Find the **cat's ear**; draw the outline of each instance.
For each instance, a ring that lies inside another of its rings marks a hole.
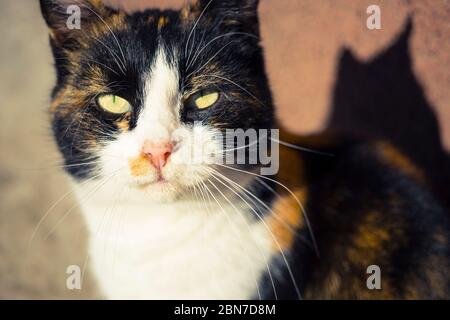
[[[201,12],[204,11],[204,15],[218,19],[222,24],[231,28],[235,27],[259,35],[259,29],[258,12],[259,0],[197,0],[196,4]]]
[[[57,45],[64,46],[65,43],[83,33],[83,28],[86,28],[91,23],[95,21],[100,21],[105,17],[111,13],[111,9],[107,8],[102,2],[102,0],[40,0],[40,5],[42,14],[49,28],[51,37]]]

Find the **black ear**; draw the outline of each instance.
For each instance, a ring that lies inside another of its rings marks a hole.
[[[221,23],[226,26],[238,28],[248,32],[252,32],[259,36],[259,31],[258,10],[259,0],[198,0],[199,10],[203,11],[206,16],[212,16],[216,19],[220,19]]]
[[[50,30],[50,35],[56,45],[63,46],[72,39],[76,38],[79,34],[83,33],[83,29],[86,29],[91,22],[102,19],[112,12],[104,6],[101,0],[40,0],[40,5],[42,14]]]

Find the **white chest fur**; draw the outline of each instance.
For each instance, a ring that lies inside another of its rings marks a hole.
[[[272,244],[270,234],[262,223],[249,217],[248,209],[237,204],[221,203],[221,207],[213,203],[209,205],[195,201],[180,201],[168,204],[159,204],[131,201],[125,192],[122,197],[111,197],[110,193],[102,191],[91,196],[92,188],[85,185],[77,190],[90,234],[90,258],[89,263],[106,298],[115,299],[245,299],[258,295],[258,279],[267,268],[272,253]]]

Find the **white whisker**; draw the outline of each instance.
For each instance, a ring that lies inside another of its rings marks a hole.
[[[311,236],[314,248],[315,251],[317,256],[320,257],[319,251],[315,237],[309,220],[305,210],[302,204],[296,195],[287,187],[283,184],[275,180],[268,177],[251,172],[239,169],[224,165],[216,163],[216,165],[232,170],[233,170],[251,175],[265,179],[269,181],[271,181],[279,185],[289,192],[289,193],[296,201],[301,209],[304,216],[305,220],[306,223]]]
[[[278,240],[270,228],[262,217],[239,193],[232,189],[219,179],[215,176],[213,176],[217,181],[221,183],[231,191],[237,195],[250,209],[258,218],[262,223],[271,236],[279,250],[287,269],[290,276],[297,295],[299,299],[302,299],[302,297],[293,273],[284,251],[278,241]]]

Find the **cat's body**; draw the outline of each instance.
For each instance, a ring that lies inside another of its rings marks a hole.
[[[234,194],[226,194],[230,201],[222,201],[220,207],[212,198],[207,201],[199,201],[200,196],[166,204],[147,203],[128,198],[126,193],[116,199],[117,190],[106,189],[89,198],[96,185],[88,183],[78,190],[81,199],[90,199],[81,203],[91,236],[90,249],[92,264],[100,286],[109,298],[158,299],[232,299],[267,298],[292,299],[302,298],[390,299],[401,298],[420,299],[449,297],[448,273],[449,263],[448,235],[450,228],[448,217],[430,193],[417,168],[386,142],[345,144],[343,148],[326,148],[332,155],[313,154],[281,149],[287,165],[281,168],[277,181],[290,189],[298,196],[311,223],[311,232],[307,226],[302,209],[285,188],[268,180],[274,192],[261,195],[261,182],[252,181],[255,187],[248,189],[271,207],[258,207],[257,212],[264,219],[264,223],[259,220],[249,206]],[[379,266],[381,271],[381,290],[369,290],[366,281],[372,273],[366,270],[373,265]],[[255,199],[250,196],[245,200],[254,206]],[[283,222],[289,222],[297,235]],[[292,278],[295,279],[299,292],[294,287]],[[312,242],[317,243],[317,253]]]
[[[58,80],[51,109],[54,133],[74,183],[90,234],[90,262],[102,291],[106,298],[174,299],[369,298],[444,298],[449,296],[449,217],[429,191],[426,177],[406,158],[387,143],[330,138],[299,139],[282,133],[279,143],[279,171],[269,175],[260,175],[261,164],[252,162],[225,164],[216,161],[230,153],[230,148],[214,138],[230,129],[277,129],[259,41],[257,1],[199,1],[183,11],[149,11],[132,15],[106,8],[98,0],[84,0],[81,8],[83,31],[65,29],[65,6],[80,2],[69,0],[41,0],[44,16],[51,29],[51,42],[56,61]],[[192,161],[190,151],[203,149],[215,159],[214,163]],[[373,289],[367,281],[373,266],[380,268],[381,289]],[[252,144],[262,149],[260,138],[256,141],[243,139],[243,145],[232,145],[231,152],[250,149]],[[269,153],[275,157],[277,148],[272,145]]]

